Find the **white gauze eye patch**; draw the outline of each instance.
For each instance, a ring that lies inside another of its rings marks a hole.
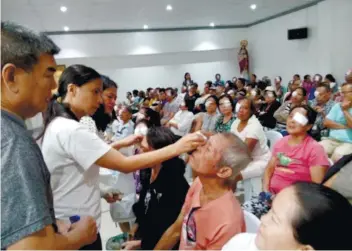
[[[315,76],[314,79],[316,82],[320,80],[320,77],[319,76]]]
[[[148,131],[148,128],[145,126],[140,127],[136,128],[134,134],[137,135],[141,135],[146,136]]]
[[[272,92],[268,92],[267,95],[269,98],[273,98],[274,96],[274,94]]]
[[[281,78],[277,77],[274,79],[278,82],[281,80],[279,79]]]
[[[294,120],[298,123],[304,126],[308,124],[308,120],[305,116],[298,112],[297,111],[293,117],[293,121]]]
[[[214,103],[215,102],[209,101],[208,100],[205,104],[205,107],[209,107],[210,105]]]
[[[166,91],[166,95],[170,97],[171,95],[171,91]]]
[[[236,113],[238,113],[241,107],[241,105],[242,104],[238,103],[236,105],[235,111],[236,109]]]
[[[227,100],[227,101],[222,102],[221,105],[224,107],[231,107],[231,102]]]
[[[251,95],[254,96],[256,96],[256,91],[251,91]]]
[[[314,94],[315,97],[319,96],[319,92],[317,91],[315,91]]]
[[[295,90],[292,94],[293,97],[296,97],[298,95],[296,91]]]
[[[229,95],[236,93],[232,90],[230,90],[226,93]]]

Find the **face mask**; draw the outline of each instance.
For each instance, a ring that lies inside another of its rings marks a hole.
[[[295,90],[292,94],[292,97],[296,97],[298,95],[296,91]]]
[[[231,107],[231,102],[227,100],[228,101],[223,101],[221,104],[221,106],[226,108]]]
[[[205,107],[209,107],[212,103],[213,104],[215,103],[211,101],[207,101],[205,104]]]
[[[136,128],[134,132],[135,135],[141,135],[146,136],[148,131],[148,128],[146,126],[142,126],[137,128]]]
[[[274,94],[270,92],[268,92],[267,95],[269,98],[273,98],[274,96]]]
[[[238,103],[236,105],[235,111],[236,109],[236,113],[238,113],[241,107],[241,105],[242,104]]]
[[[308,120],[305,116],[298,112],[297,111],[293,117],[293,121],[294,119],[295,121],[303,126],[307,125],[308,121]]]
[[[319,92],[317,91],[315,91],[314,94],[315,97],[318,97],[319,96]]]
[[[145,118],[145,115],[140,113],[138,113],[136,117],[136,120],[140,120]]]

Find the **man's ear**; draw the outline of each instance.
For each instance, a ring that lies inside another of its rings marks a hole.
[[[219,168],[218,172],[217,170],[217,176],[223,179],[224,179],[228,178],[232,176],[232,169],[229,167],[226,166],[224,167]]]
[[[19,91],[19,87],[16,83],[15,79],[16,67],[14,64],[6,64],[3,68],[1,72],[1,79],[3,83],[6,87],[7,89],[14,93],[18,93]]]

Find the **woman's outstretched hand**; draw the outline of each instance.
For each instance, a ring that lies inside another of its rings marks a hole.
[[[177,148],[176,149],[177,153],[180,154],[190,152],[194,150],[199,146],[204,145],[206,142],[206,137],[201,134],[197,132],[189,134],[188,134],[184,136],[173,145]]]

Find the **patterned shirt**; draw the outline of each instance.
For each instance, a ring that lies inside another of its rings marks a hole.
[[[232,123],[235,121],[236,117],[232,114],[232,116],[230,120],[226,123],[224,123],[224,117],[225,116],[221,115],[216,123],[215,128],[215,132],[219,133],[226,132],[230,132],[231,130]]]
[[[327,137],[329,132],[330,131],[326,129],[323,124],[325,118],[322,113],[318,113],[316,120],[313,127],[313,130],[319,130],[322,137]],[[333,100],[329,100],[322,108],[325,115],[326,115],[330,112],[331,108],[335,105],[335,102]],[[316,99],[312,101],[311,106],[313,107],[318,106]],[[325,129],[327,130],[322,130]]]

